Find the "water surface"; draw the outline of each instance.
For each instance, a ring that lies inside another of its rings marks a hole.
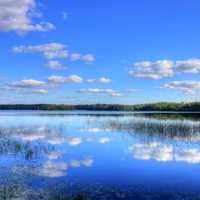
[[[200,122],[198,114],[183,114],[173,113],[169,114],[147,113],[115,112],[97,112],[75,111],[71,112],[47,111],[0,111],[0,199],[66,199],[66,197],[73,197],[79,194],[89,199],[191,199],[200,199]]]

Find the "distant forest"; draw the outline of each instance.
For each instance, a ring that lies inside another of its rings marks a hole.
[[[0,105],[0,110],[77,110],[98,111],[169,111],[196,112],[200,112],[200,102],[184,103],[174,103],[164,102],[160,102],[158,103],[140,104],[132,105],[112,104],[102,104],[82,105],[76,105],[56,104],[18,104]]]

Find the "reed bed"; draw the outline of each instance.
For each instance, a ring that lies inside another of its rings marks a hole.
[[[126,131],[130,133],[143,133],[149,135],[155,135],[164,136],[172,138],[178,138],[176,139],[182,138],[191,139],[200,140],[200,122],[198,121],[182,120],[161,120],[149,118],[140,117],[136,117],[134,118],[124,119],[108,120],[103,123],[103,127],[104,126],[116,131]]]

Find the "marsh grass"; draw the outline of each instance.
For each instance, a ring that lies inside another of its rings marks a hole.
[[[45,154],[48,154],[48,152],[53,150],[54,148],[51,146],[46,144],[39,141],[35,142],[22,140],[16,137],[16,133],[15,129],[0,128],[0,155],[6,155],[10,154],[15,156],[20,155],[23,157],[27,160],[31,160],[35,158],[39,157]],[[19,133],[23,133],[23,129],[22,128],[22,132]],[[27,133],[26,133],[27,135],[29,134]],[[19,131],[18,129],[18,131],[17,134]]]
[[[200,140],[200,122],[198,121],[184,120],[163,120],[141,117],[137,117],[130,119],[132,118],[121,120],[117,119],[113,119],[105,121],[102,125],[105,128],[109,128],[116,131],[125,131],[129,133],[136,134],[145,134],[151,136],[158,135],[156,136],[163,137],[174,138],[179,139]]]

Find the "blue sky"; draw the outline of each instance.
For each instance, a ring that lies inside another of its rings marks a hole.
[[[60,0],[58,2],[45,0],[0,0],[0,50],[1,54],[0,65],[0,103],[67,103],[72,104],[83,103],[124,103],[129,104],[160,101],[191,101],[198,100],[198,92],[200,88],[200,48],[199,44],[200,26],[200,2],[196,0],[171,0],[167,1],[153,0],[144,0],[108,1],[104,0],[100,1]]]

